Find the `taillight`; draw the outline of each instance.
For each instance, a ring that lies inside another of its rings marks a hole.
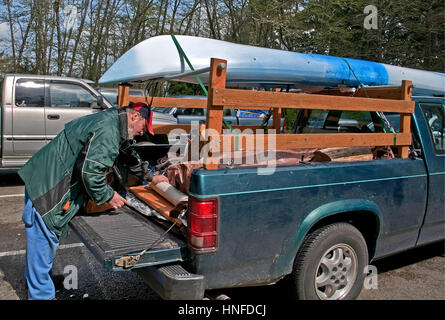
[[[284,118],[283,125],[282,133],[286,133],[287,127],[286,129],[287,125],[286,121]]]
[[[192,197],[189,197],[188,214],[188,241],[190,246],[196,251],[204,252],[215,251],[217,247],[217,235],[218,206],[217,199],[200,199]]]

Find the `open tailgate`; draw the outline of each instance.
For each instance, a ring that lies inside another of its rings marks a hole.
[[[144,253],[140,258],[133,268],[152,266],[179,261],[183,261],[186,251],[186,243],[174,235],[167,233],[161,242],[157,240],[165,233],[164,229],[127,206],[125,206],[115,211],[97,214],[78,214],[70,221],[70,226],[79,237],[101,263],[103,263],[106,269],[116,271],[125,269],[119,262],[119,258],[130,256],[136,256],[156,242],[158,242],[154,248]]]

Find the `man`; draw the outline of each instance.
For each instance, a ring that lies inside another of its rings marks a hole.
[[[55,299],[55,289],[50,274],[54,257],[59,243],[59,236],[66,237],[68,233],[68,223],[87,199],[99,205],[107,203],[114,209],[118,209],[128,202],[107,184],[105,179],[107,170],[112,167],[119,153],[120,148],[128,140],[147,131],[153,135],[151,124],[153,114],[148,106],[140,102],[121,109],[113,108],[74,120],[66,124],[64,129],[48,144],[36,153],[18,172],[25,184],[25,206],[22,219],[25,225],[27,237],[27,245],[25,275],[28,286],[28,299]],[[153,177],[149,175],[148,179],[155,183],[169,180],[161,175]]]

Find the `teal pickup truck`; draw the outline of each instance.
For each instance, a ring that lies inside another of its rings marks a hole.
[[[416,107],[411,119],[412,144],[409,157],[350,162],[301,162],[295,165],[278,165],[272,175],[259,175],[255,167],[230,167],[214,170],[194,170],[190,180],[187,227],[167,229],[172,224],[145,217],[129,207],[120,208],[119,214],[78,214],[70,223],[71,227],[109,271],[135,270],[163,299],[202,299],[206,290],[211,289],[272,284],[284,279],[293,285],[295,296],[300,299],[355,299],[362,290],[368,264],[378,259],[406,250],[445,239],[444,189],[445,164],[444,97],[412,97]],[[349,113],[337,113],[335,122],[326,113],[301,110],[294,125],[294,132],[357,132],[361,130],[375,131],[377,125],[369,115],[353,116]],[[126,268],[121,258],[141,254],[136,264]],[[387,118],[396,130],[400,117],[387,114]]]

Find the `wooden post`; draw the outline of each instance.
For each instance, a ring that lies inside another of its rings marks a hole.
[[[280,108],[273,108],[273,129],[275,129],[276,134],[279,134],[281,131],[281,125],[282,109]]]
[[[213,105],[213,89],[225,89],[226,78],[227,62],[228,61],[220,59],[212,58],[211,61],[211,66],[209,80],[209,94],[207,108],[206,123],[207,135],[210,129],[221,136],[222,132],[223,112],[223,105]],[[205,166],[206,169],[217,169],[219,160],[213,157],[213,153],[217,152],[219,157],[219,147],[215,150],[210,150],[209,155],[206,161]],[[212,144],[211,137],[208,137],[208,142],[210,145]]]
[[[118,89],[118,95],[117,100],[118,104],[118,108],[122,108],[123,107],[128,106],[129,102],[129,91],[130,85],[128,84],[119,84]]]
[[[412,95],[412,81],[404,80],[402,81],[401,90],[401,100],[410,101],[411,101]],[[401,113],[400,116],[400,127],[399,132],[402,133],[410,133],[411,115],[412,114]],[[399,157],[402,158],[408,158],[409,154],[409,146],[403,146],[398,148]]]

